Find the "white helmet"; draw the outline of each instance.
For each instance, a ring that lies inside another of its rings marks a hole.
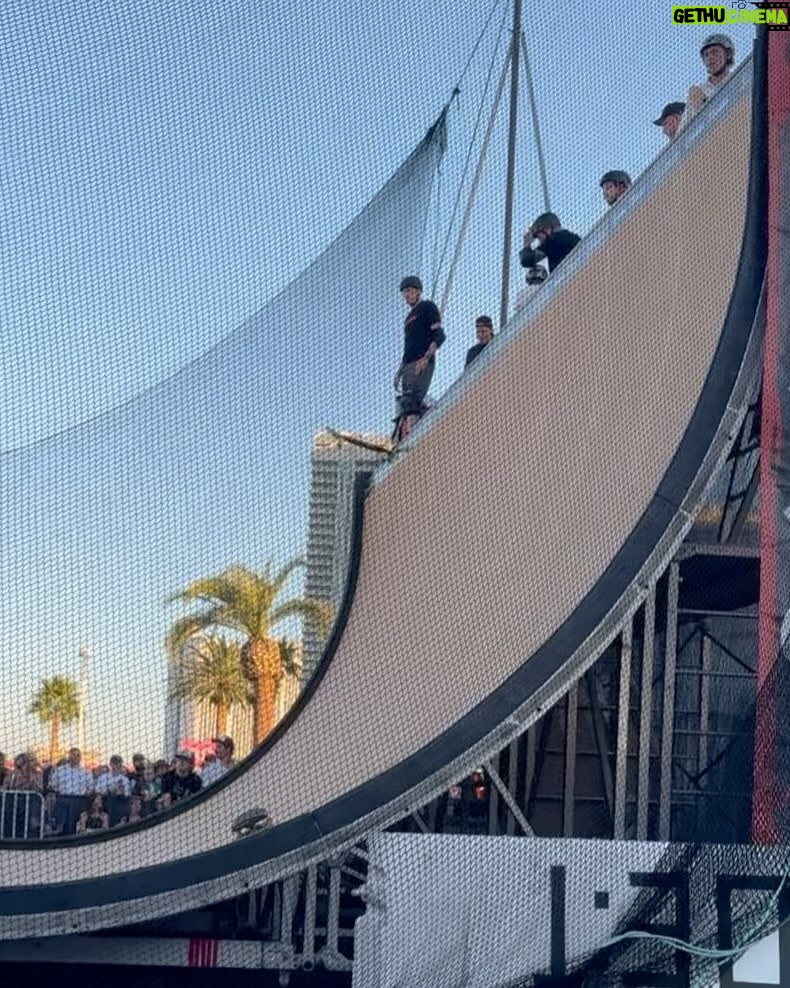
[[[701,56],[706,48],[716,45],[723,47],[728,53],[728,61],[730,65],[734,62],[735,54],[735,47],[733,41],[728,35],[720,33],[708,35],[702,43],[700,49]]]

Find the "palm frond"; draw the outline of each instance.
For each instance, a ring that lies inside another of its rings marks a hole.
[[[29,713],[36,715],[41,723],[48,723],[57,718],[66,725],[78,719],[80,707],[78,684],[74,680],[64,676],[54,676],[47,679],[42,680],[39,688],[34,695],[29,709]]]
[[[334,609],[329,602],[302,597],[289,600],[272,611],[270,617],[270,623],[273,627],[283,620],[290,617],[299,617],[303,619],[311,620],[314,624],[319,637],[327,637],[334,618]]]
[[[177,676],[171,687],[170,696],[175,699],[189,699],[208,702],[215,706],[223,704],[229,707],[234,704],[249,705],[252,701],[252,692],[250,684],[242,674],[239,643],[214,635],[196,637],[182,653]]]
[[[301,673],[301,664],[298,660],[297,655],[297,647],[296,643],[285,638],[278,639],[278,644],[282,669],[285,674],[298,677]]]

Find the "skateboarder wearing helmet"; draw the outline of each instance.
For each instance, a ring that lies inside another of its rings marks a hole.
[[[728,79],[735,59],[735,48],[732,40],[727,34],[715,33],[705,38],[700,48],[700,55],[707,72],[707,79],[702,84],[690,86],[687,98],[687,105],[679,127],[685,127],[689,121]]]
[[[445,340],[438,308],[431,300],[421,298],[423,288],[421,280],[417,276],[412,275],[403,278],[400,284],[400,292],[409,308],[404,325],[404,346],[402,359],[394,379],[394,386],[397,391],[400,386],[399,406],[400,410],[396,439],[405,438],[425,411],[425,399],[434,373],[436,352]]]
[[[563,228],[557,215],[548,211],[539,215],[524,235],[524,243],[519,255],[521,266],[530,269],[536,267],[544,258],[548,260],[549,272],[552,272],[580,241],[580,236]],[[534,249],[531,245],[535,239],[540,245]]]
[[[631,185],[631,179],[627,172],[620,170],[612,170],[606,172],[600,179],[600,185],[604,199],[609,206],[613,205]]]
[[[658,119],[653,121],[654,125],[661,127],[663,133],[669,141],[673,139],[677,132],[686,106],[685,102],[675,101],[665,105]]]

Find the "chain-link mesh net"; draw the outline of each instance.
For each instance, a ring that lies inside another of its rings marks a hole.
[[[402,311],[395,291],[402,274],[419,270],[436,171],[445,148],[444,116],[360,214],[327,248],[309,228],[310,211],[333,206],[318,178],[290,228],[272,227],[262,203],[272,192],[254,134],[271,96],[257,102],[243,16],[233,4],[173,19],[178,4],[76,22],[47,21],[48,29],[68,27],[65,55],[34,31],[19,4],[2,14],[15,39],[16,83],[23,88],[27,69],[39,80],[19,112],[52,114],[52,135],[32,177],[10,156],[15,203],[7,223],[21,260],[3,319],[26,340],[9,365],[21,399],[10,401],[0,461],[4,599],[0,623],[7,672],[2,743],[17,756],[1,763],[0,838],[9,842],[34,838],[60,850],[77,833],[115,832],[58,875],[66,883],[106,873],[116,835],[215,783],[273,729],[316,667],[326,635],[315,600],[340,606],[352,547],[354,479],[378,458],[318,432],[325,423],[365,431],[388,425]],[[700,546],[738,543],[742,553],[690,551],[651,587],[648,602],[570,691],[524,734],[382,836],[239,898],[240,879],[219,877],[211,940],[254,938],[277,944],[264,966],[349,971],[356,950],[359,986],[715,984],[719,958],[691,956],[661,935],[719,950],[775,928],[788,909],[783,848],[741,847],[760,823],[753,815],[754,764],[781,780],[787,746],[782,720],[785,660],[755,689],[756,554],[753,489],[759,425],[753,408],[737,454],[688,538]],[[270,826],[268,791],[261,782],[233,807],[206,811],[194,847],[209,852]],[[459,711],[468,712],[522,653],[516,636],[505,633],[490,655],[458,667]],[[511,424],[494,416],[457,456],[469,501],[484,506],[495,473],[472,469],[485,438],[506,447]],[[157,304],[173,318],[172,296],[184,298],[182,323],[159,359],[138,365],[134,350],[156,349]],[[408,718],[415,678],[393,676],[388,707],[373,711],[384,731]],[[188,809],[169,827],[149,826],[139,846],[156,858],[189,832]],[[52,95],[81,58],[90,97],[78,113]],[[35,888],[46,873],[46,847],[27,846],[18,884]],[[70,374],[67,386],[47,388],[46,373],[67,360],[97,362],[99,375]],[[133,61],[140,45],[158,49],[150,76],[170,98],[155,101]],[[583,387],[574,376],[549,384],[504,369],[500,383],[506,391],[542,387]],[[136,902],[136,936],[162,936],[172,921]],[[283,567],[302,553],[307,516],[312,530],[305,595]],[[182,75],[166,67],[175,42],[202,48],[207,58],[186,59]],[[538,573],[534,586],[586,563],[571,551]],[[785,839],[782,786],[764,808],[776,838]],[[309,142],[309,120],[268,153],[295,154]],[[503,560],[480,557],[480,586],[500,586]],[[553,843],[557,837],[636,839],[618,859],[601,841]],[[257,634],[260,607],[283,620],[277,635]],[[328,746],[333,714],[315,713],[312,735]],[[570,426],[546,421],[547,449],[560,447]],[[390,601],[410,585],[406,568],[387,575]],[[529,545],[544,522],[531,517],[511,538]],[[200,148],[230,140],[232,147],[209,168]],[[611,312],[603,280],[583,302]],[[219,959],[213,948],[189,945],[188,963]],[[223,229],[221,262],[211,265],[212,224]],[[667,355],[667,379],[681,378],[684,356]],[[431,486],[420,493],[441,512],[446,491]],[[349,717],[345,743],[363,745],[365,734]],[[89,313],[95,321],[93,342],[73,328]],[[503,624],[513,619],[495,596],[485,603]],[[430,716],[423,711],[414,736],[430,742]],[[574,525],[585,525],[594,507],[575,504]],[[210,112],[200,76],[215,73]],[[152,282],[136,293],[128,280],[144,270]],[[480,588],[468,588],[467,612],[479,605]],[[334,679],[331,708],[350,685]],[[382,744],[376,771],[394,769]],[[615,939],[634,929],[650,932],[650,939]],[[158,265],[143,261],[167,239]],[[542,352],[555,361],[561,339]],[[58,248],[41,261],[48,236]],[[309,617],[302,644],[297,618]]]

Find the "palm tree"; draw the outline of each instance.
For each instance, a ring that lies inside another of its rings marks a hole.
[[[199,702],[209,702],[215,709],[215,737],[226,734],[229,708],[235,704],[246,706],[253,702],[253,694],[250,683],[242,672],[239,643],[216,635],[195,635],[182,650],[177,671],[177,677],[169,695],[174,699],[189,699]]]
[[[33,698],[29,713],[37,715],[41,724],[49,724],[50,731],[49,744],[49,764],[55,764],[59,748],[59,737],[61,725],[69,725],[78,719],[80,707],[78,684],[72,679],[64,676],[55,676],[43,680]]]
[[[275,717],[275,699],[283,671],[279,642],[271,636],[273,628],[288,617],[312,618],[321,635],[329,629],[330,613],[328,604],[298,596],[278,604],[277,599],[294,570],[305,565],[303,560],[295,559],[273,575],[269,563],[261,573],[240,565],[232,565],[218,575],[196,580],[185,589],[169,598],[169,602],[178,601],[201,604],[200,610],[175,621],[166,639],[167,651],[173,659],[193,635],[213,629],[223,628],[238,633],[244,639],[241,649],[242,671],[252,685],[254,714],[254,741],[258,744],[272,729]]]

